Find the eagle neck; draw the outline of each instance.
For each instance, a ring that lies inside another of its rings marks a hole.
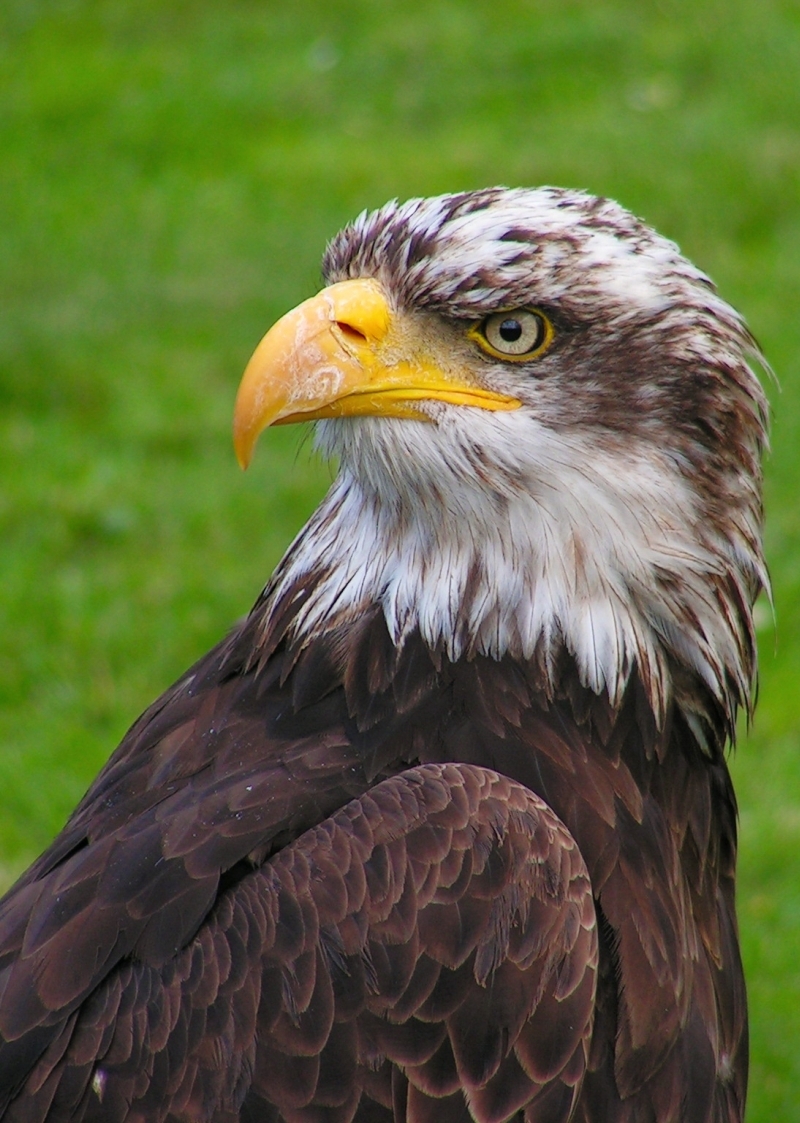
[[[573,504],[548,502],[527,490],[487,490],[485,481],[451,495],[449,504],[419,493],[412,504],[401,504],[343,469],[325,499],[287,552],[260,604],[263,636],[284,632],[292,645],[306,645],[328,632],[339,633],[377,607],[383,614],[391,640],[399,647],[417,633],[430,650],[453,661],[480,656],[536,661],[544,689],[553,692],[564,655],[574,662],[581,685],[619,705],[635,668],[660,726],[672,700],[676,700],[701,743],[732,735],[737,706],[748,703],[755,654],[748,591],[733,565],[723,567],[709,545],[676,537],[676,518],[658,540],[665,518],[647,520],[646,501],[632,514],[623,503],[588,514],[588,499],[578,494]]]

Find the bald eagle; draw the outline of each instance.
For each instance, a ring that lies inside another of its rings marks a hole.
[[[137,720],[54,842],[0,904],[0,1115],[5,1122],[179,1123],[505,1123],[734,1123],[744,1116],[748,1020],[734,906],[737,808],[725,757],[739,710],[752,711],[756,659],[752,604],[767,582],[762,553],[761,459],[766,403],[753,369],[761,356],[742,320],[674,246],[613,202],[566,189],[494,189],[389,204],[354,220],[325,251],[325,289],[286,316],[263,338],[245,373],[235,408],[235,448],[244,466],[265,426],[312,419],[319,450],[339,461],[337,478],[246,618]]]

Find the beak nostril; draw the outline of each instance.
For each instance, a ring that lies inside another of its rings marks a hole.
[[[350,324],[344,321],[337,320],[335,322],[338,329],[344,336],[353,342],[364,343],[367,339],[366,335]]]

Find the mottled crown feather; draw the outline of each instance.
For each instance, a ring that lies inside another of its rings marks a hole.
[[[614,428],[668,424],[695,437],[713,461],[726,445],[744,458],[747,470],[757,475],[765,437],[767,402],[750,364],[766,365],[744,321],[717,293],[711,279],[680,254],[678,247],[612,200],[562,188],[515,189],[497,188],[390,203],[373,212],[364,212],[330,242],[322,262],[327,282],[364,275],[381,279],[398,308],[425,309],[452,318],[475,319],[499,308],[531,304],[550,309],[563,327],[562,348],[579,336],[582,349],[577,377],[590,363],[603,358],[603,378],[590,366],[584,412],[589,423]],[[583,401],[579,397],[572,404],[580,418]],[[690,441],[682,451],[696,461]]]

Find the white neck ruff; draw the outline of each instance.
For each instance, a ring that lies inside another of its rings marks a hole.
[[[665,456],[618,446],[599,447],[596,434],[558,433],[543,425],[518,424],[514,415],[485,414],[475,419],[477,427],[506,425],[505,440],[459,446],[448,426],[373,418],[319,427],[318,445],[343,457],[339,477],[280,565],[268,594],[273,605],[308,574],[325,571],[293,618],[292,637],[304,643],[379,603],[396,645],[418,630],[426,643],[454,660],[475,655],[539,658],[551,688],[558,656],[564,648],[573,656],[583,685],[618,704],[635,665],[660,723],[675,692],[670,667],[679,664],[704,685],[730,717],[751,699],[752,588],[766,577],[748,545],[753,527],[726,539],[698,517],[694,495]],[[504,448],[514,462],[488,464],[471,449]],[[696,725],[696,691],[676,700]]]

